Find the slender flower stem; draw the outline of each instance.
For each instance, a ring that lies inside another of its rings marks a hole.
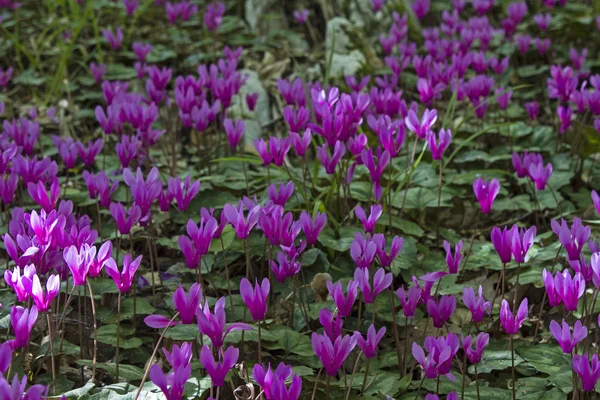
[[[246,194],[248,196],[250,196],[249,191],[249,186],[247,172],[246,166],[246,162],[244,160],[242,163],[243,168],[243,172],[245,180]]]
[[[361,354],[363,354],[361,350],[357,357],[353,367],[352,372],[350,379],[350,386],[346,385],[345,392],[345,400],[348,400],[351,391],[354,383],[354,380],[355,374],[357,370],[360,359]]]
[[[367,358],[364,376],[363,379],[363,381],[361,389],[361,395],[364,395],[365,390],[366,386],[367,377],[369,373],[370,361],[372,359],[368,358]]]
[[[541,318],[547,296],[547,292],[545,290],[543,296],[538,317],[538,322],[535,329],[533,338],[536,339],[540,324],[542,324]],[[563,247],[564,246],[560,245],[555,257],[551,270],[551,274],[553,274],[558,258]]]
[[[93,318],[94,340],[93,362],[93,366],[92,379],[93,381],[95,378],[96,367],[97,355],[97,321],[96,316],[95,303],[93,291],[89,280],[87,280],[87,285],[89,289],[90,293],[91,303]]]
[[[121,304],[121,292],[120,290],[118,296],[117,319],[116,344],[116,355],[115,359],[116,363],[116,381],[118,384],[119,380],[119,366],[120,344],[120,326]]]
[[[66,311],[74,293],[75,285],[71,288],[71,290],[64,306],[63,313],[62,311],[61,317],[56,325],[56,327],[62,326],[61,331],[61,339],[59,349],[59,353],[63,352],[62,351],[64,336],[64,320]],[[68,285],[68,280],[67,283]]]
[[[138,399],[149,373],[150,368],[152,365],[151,360],[154,360],[155,357],[161,342],[164,336],[174,320],[180,315],[178,311],[171,319],[161,334],[153,350],[153,352],[147,365],[142,380],[138,389],[135,396],[134,400]]]
[[[228,266],[226,258],[226,253],[222,236],[221,235],[220,240],[223,253],[223,260],[225,269],[227,285],[229,300],[230,305],[232,314],[233,315],[235,311],[234,308],[232,298],[231,285]]]
[[[312,396],[311,395],[311,400],[314,400],[315,398],[317,388],[320,376],[323,370],[323,366],[319,371],[316,379],[315,382],[313,389]],[[133,400],[137,400],[137,398]],[[141,387],[140,388],[141,390]]]
[[[515,291],[513,301],[513,309],[516,310],[516,305],[518,292],[518,288],[520,275],[520,263],[517,263],[517,278],[514,290]]]
[[[516,387],[514,359],[514,350],[513,335],[511,334],[509,338],[511,354],[511,361],[512,369],[511,367],[512,379],[512,396],[513,400],[516,400]]]
[[[83,324],[79,322],[78,327],[80,352],[80,356],[83,360],[84,357],[83,336]],[[82,306],[81,299],[82,297],[81,286],[79,286],[78,293],[78,300],[77,304],[78,312],[78,320],[82,322],[81,313]],[[84,375],[83,366],[81,366],[80,370],[82,381],[84,377]],[[89,352],[89,347],[88,350]]]
[[[356,324],[356,331],[359,331],[360,333],[360,328],[361,324],[362,314],[363,302],[361,298],[358,299],[359,304],[358,311],[358,316]]]
[[[258,364],[260,364],[262,363],[262,359],[261,352],[262,354],[261,344],[261,320],[259,320],[257,321],[258,329]]]
[[[331,399],[330,398],[330,376],[326,374],[326,396],[327,400]]]
[[[244,239],[244,246],[246,258],[246,277],[249,281],[250,280],[251,266],[249,250],[249,238],[245,238],[247,239]]]
[[[477,364],[474,364],[475,376],[476,387],[477,395],[477,399],[480,400],[480,392],[478,379],[478,375]]]
[[[52,372],[53,388],[53,392],[55,396],[57,392],[56,379],[55,360],[54,356],[53,339],[52,330],[50,318],[50,312],[49,310],[46,314],[49,336],[49,346],[51,354],[51,364]]]
[[[438,196],[437,209],[436,216],[437,220],[436,223],[436,245],[439,245],[439,240],[440,214],[441,198],[441,194],[443,179],[442,181],[443,173],[443,161],[441,158],[439,161],[439,179]]]
[[[406,366],[408,347],[408,343],[409,333],[412,323],[412,318],[409,323],[408,317],[405,316],[405,333],[404,348],[404,352],[402,356],[402,368],[401,375],[403,376],[406,372]]]

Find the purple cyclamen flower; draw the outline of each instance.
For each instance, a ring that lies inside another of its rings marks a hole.
[[[200,286],[198,283],[194,283],[190,288],[187,295],[182,285],[178,287],[173,294],[172,298],[174,307],[179,313],[181,321],[173,321],[170,326],[178,324],[193,324],[196,316],[196,313],[200,306],[202,298],[202,291]],[[169,325],[170,318],[160,315],[150,315],[143,320],[150,328],[160,329]]]
[[[132,49],[137,59],[140,63],[144,63],[146,60],[147,56],[151,53],[152,49],[152,45],[149,43],[138,42],[134,42],[132,45]]]
[[[113,280],[121,293],[127,293],[131,288],[133,279],[142,259],[141,255],[134,260],[130,254],[126,254],[123,261],[123,268],[120,272],[115,261],[111,257],[105,265],[105,271]]]
[[[539,103],[534,101],[532,102],[528,102],[524,104],[524,106],[526,110],[531,121],[533,121],[537,120],[539,113]]]
[[[435,338],[430,336],[425,339],[425,348],[428,352],[427,358],[422,348],[414,341],[412,351],[413,356],[422,367],[426,378],[434,379],[442,375],[447,377],[450,381],[455,381],[455,377],[450,371],[452,360],[459,348],[460,342],[456,335],[449,333],[446,338],[442,337]]]
[[[175,199],[177,204],[177,208],[181,211],[186,210],[189,206],[194,197],[199,193],[200,189],[200,182],[201,181],[197,180],[191,183],[191,178],[188,174],[183,182],[178,178],[169,178],[168,185],[168,191],[171,196]]]
[[[471,364],[477,364],[481,363],[483,351],[489,343],[489,334],[482,332],[478,334],[475,340],[475,349],[472,348],[473,340],[471,335],[462,338],[462,347],[468,359]]]
[[[543,31],[547,30],[549,26],[552,19],[552,17],[550,13],[539,13],[534,16],[534,20],[540,30]]]
[[[437,110],[434,109],[432,110],[427,109],[424,111],[420,121],[415,111],[411,109],[408,113],[408,116],[404,120],[406,126],[409,130],[417,135],[421,139],[425,139],[432,126],[437,120]]]
[[[586,283],[582,274],[578,272],[571,277],[570,271],[566,270],[562,272],[557,272],[554,281],[554,285],[556,292],[561,298],[567,311],[573,311],[577,310],[578,300],[581,298],[585,291]]]
[[[403,312],[406,318],[411,319],[414,317],[415,312],[416,308],[420,301],[421,297],[421,291],[418,287],[412,286],[408,288],[408,293],[406,293],[403,286],[396,291],[396,294],[400,300]]]
[[[519,24],[527,13],[528,9],[527,8],[527,4],[524,2],[511,2],[507,8],[507,12],[508,16],[515,24]]]
[[[360,332],[356,331],[354,335],[357,341],[357,344],[362,351],[366,358],[374,358],[377,353],[377,348],[379,343],[385,334],[387,328],[383,327],[376,331],[375,326],[372,324],[369,328],[365,339]]]
[[[113,50],[115,50],[119,49],[123,41],[123,33],[121,29],[121,27],[117,27],[115,33],[114,33],[109,29],[105,29],[103,32],[104,37],[108,42]]]
[[[574,354],[573,356],[572,365],[573,369],[581,379],[583,391],[595,392],[595,388],[597,383],[600,378],[600,363],[597,354],[593,354],[591,358],[587,355],[582,355]],[[591,361],[591,367],[589,366]]]
[[[596,211],[600,214],[600,197],[596,191],[594,190],[592,190],[591,195]]]
[[[297,261],[295,257],[291,259],[283,252],[277,254],[277,262],[274,260],[271,261],[271,268],[278,282],[283,283],[287,277],[295,276],[300,270],[301,268],[301,263]]]
[[[376,255],[377,247],[375,243],[367,237],[366,239],[360,232],[356,232],[354,241],[351,244],[350,249],[350,253],[352,258],[355,262],[358,268],[368,269],[372,263]]]
[[[214,32],[220,27],[222,23],[222,19],[225,12],[225,5],[221,1],[217,1],[207,5],[204,16],[204,23],[206,27],[210,32]]]
[[[335,173],[336,167],[343,156],[345,154],[346,148],[343,142],[337,140],[333,148],[333,154],[330,155],[329,146],[325,143],[321,146],[317,148],[317,157],[318,159],[324,167],[327,174],[331,175]]]
[[[24,276],[22,282],[23,286],[33,300],[39,312],[47,312],[52,301],[58,294],[60,290],[60,279],[58,275],[50,275],[46,283],[46,292],[45,294],[38,275],[36,273],[31,280],[28,277]]]
[[[558,106],[557,109],[557,114],[561,123],[559,133],[562,134],[571,126],[571,123],[573,112],[572,108],[569,106]]]
[[[287,202],[294,192],[294,184],[292,180],[287,183],[280,183],[279,188],[274,184],[270,185],[267,190],[268,198],[275,204],[284,207]]]
[[[377,296],[391,285],[393,278],[392,272],[386,273],[383,268],[379,268],[375,273],[373,277],[373,286],[371,287],[369,275],[370,274],[368,269],[356,268],[354,275],[354,280],[359,283],[359,287],[363,295],[363,301],[367,304],[373,304]]]
[[[255,364],[253,368],[252,376],[264,393],[266,400],[297,400],[300,395],[302,384],[301,378],[297,375],[293,374],[292,367],[281,362],[274,371],[271,368],[270,363],[266,369],[263,365]],[[291,384],[286,388],[286,382],[291,376]]]
[[[541,163],[531,163],[528,168],[528,172],[531,179],[535,184],[537,190],[544,190],[547,183],[551,176],[553,172],[553,168],[551,163],[549,163],[544,166],[544,164],[540,162]]]
[[[234,228],[239,239],[244,239],[248,238],[250,232],[259,221],[261,206],[255,206],[248,211],[247,217],[244,216],[244,205],[240,202],[237,208],[230,204],[226,204],[223,211],[228,221]]]
[[[444,152],[448,147],[452,141],[452,133],[450,129],[441,129],[439,132],[439,142],[436,135],[433,131],[429,131],[427,135],[427,140],[432,157],[433,160],[441,160]]]
[[[547,295],[550,307],[554,307],[559,305],[563,302],[560,293],[557,291],[553,275],[544,268],[542,275],[543,280]]]
[[[307,245],[314,245],[317,240],[319,235],[327,223],[327,215],[324,213],[317,212],[314,219],[305,211],[303,211],[300,216],[299,220],[301,225],[301,228],[305,235],[307,240]]]
[[[430,0],[414,0],[412,6],[413,11],[419,20],[422,20],[429,11],[430,7]]]
[[[481,177],[476,179],[473,183],[473,189],[476,197],[481,207],[481,212],[485,214],[491,211],[493,202],[500,190],[500,184],[497,178],[490,181],[484,180]]]
[[[21,399],[26,400],[34,400],[46,398],[48,393],[48,387],[40,384],[33,385],[28,389],[26,390],[29,378],[25,375],[20,381],[16,372],[10,384],[8,382],[3,376],[0,376],[0,393],[4,393],[7,400]]]
[[[343,317],[347,317],[351,315],[353,306],[357,297],[358,293],[358,282],[351,279],[347,285],[347,294],[348,295],[344,296],[343,290],[341,282],[334,284],[329,280],[326,282],[327,288],[337,307],[339,315]]]
[[[302,136],[298,133],[291,131],[290,134],[290,139],[296,153],[300,157],[304,156],[312,140],[312,135],[311,130],[307,128]]]
[[[60,185],[58,179],[59,178],[54,178],[50,186],[50,190],[48,195],[44,182],[40,181],[36,184],[29,182],[27,186],[28,192],[31,197],[36,203],[42,207],[42,209],[48,213],[55,209],[57,203],[61,193]]]
[[[90,167],[93,166],[97,155],[101,152],[103,144],[102,139],[98,139],[92,143],[91,139],[87,144],[87,147],[80,142],[76,143],[79,155],[83,162],[86,167]]]
[[[455,246],[454,252],[454,256],[452,256],[451,246],[449,242],[445,240],[443,244],[444,248],[446,252],[446,262],[450,273],[454,274],[458,273],[458,269],[463,258],[463,253],[462,255],[463,248],[463,244],[462,240],[458,242]]]
[[[382,214],[382,209],[383,209],[381,205],[372,205],[370,209],[370,214],[368,218],[363,208],[359,205],[356,205],[355,212],[356,216],[362,224],[365,231],[365,233],[373,233],[378,219],[379,219]]]
[[[557,99],[561,102],[568,102],[572,94],[576,89],[578,85],[578,80],[576,75],[571,67],[563,67],[559,65],[553,65],[551,68],[551,77],[547,79],[547,86],[549,98],[553,99]]]
[[[527,52],[530,45],[531,40],[531,36],[530,36],[526,34],[520,34],[516,36],[516,42],[519,49],[519,52],[523,55]]]
[[[324,328],[324,332],[330,339],[333,343],[342,333],[342,328],[343,322],[342,317],[337,312],[335,316],[328,308],[325,308],[320,311],[319,316],[319,321]]]
[[[4,274],[4,280],[7,285],[12,288],[17,296],[17,300],[21,302],[27,301],[30,297],[30,295],[24,284],[25,280],[31,280],[36,274],[36,270],[35,265],[31,264],[24,267],[22,275],[21,272],[21,268],[17,265],[13,271],[6,270]],[[4,239],[5,248],[13,260],[18,259],[20,258],[16,255],[16,249],[14,243],[8,234],[5,234]],[[28,253],[37,253],[38,249],[34,247],[30,247],[31,250],[26,251],[22,257],[26,258]]]
[[[106,65],[104,64],[97,64],[93,62],[89,64],[89,67],[93,77],[97,84],[99,84],[103,81],[103,77],[106,71]]]
[[[472,287],[467,287],[463,288],[463,295],[462,299],[464,304],[468,308],[471,313],[472,317],[472,322],[479,323],[483,321],[484,315],[486,313],[491,313],[492,307],[490,302],[485,300],[483,296],[483,288],[480,284],[477,297],[475,295],[474,291]]]
[[[377,256],[382,267],[390,267],[394,260],[398,256],[402,249],[403,245],[403,238],[394,235],[389,253],[386,252],[386,238],[384,234],[374,234],[372,240],[377,246]]]
[[[243,323],[235,323],[231,324],[226,328],[225,298],[221,297],[217,301],[214,307],[214,311],[212,314],[207,300],[204,307],[198,307],[196,313],[196,318],[198,322],[198,330],[204,335],[208,336],[210,338],[213,347],[219,348],[223,346],[225,338],[230,332],[237,330],[253,330],[250,325]]]
[[[248,108],[251,112],[255,110],[258,99],[258,94],[259,93],[256,92],[252,93],[246,94],[245,98],[246,102]]]
[[[294,10],[293,12],[293,16],[297,24],[302,25],[303,25],[307,22],[309,14],[309,10],[307,9],[302,9],[300,10]]]
[[[573,329],[573,333],[571,335],[571,330],[569,325],[563,318],[562,322],[562,326],[554,320],[551,321],[550,326],[550,332],[556,340],[565,354],[571,354],[574,348],[576,348],[577,344],[587,337],[587,327],[583,326],[580,320],[576,321]]]
[[[142,213],[140,207],[134,204],[132,206],[129,210],[125,210],[124,206],[119,202],[117,203],[111,203],[109,208],[111,214],[115,221],[118,230],[120,234],[125,235],[129,234],[133,226],[140,220]]]
[[[253,319],[256,320],[264,320],[267,310],[267,305],[266,301],[270,290],[270,283],[268,279],[264,278],[260,286],[256,278],[254,288],[248,279],[243,278],[240,283],[240,295],[247,306]]]
[[[452,295],[445,295],[440,297],[436,300],[430,298],[427,303],[427,312],[431,315],[434,328],[442,328],[455,311],[456,307],[456,297]]]
[[[496,100],[497,100],[499,107],[503,110],[507,109],[508,106],[510,102],[512,95],[512,91],[511,91],[500,87],[495,89]]]
[[[327,375],[331,376],[335,376],[345,360],[356,345],[357,341],[356,337],[349,335],[338,337],[333,343],[328,335],[320,335],[313,331],[311,339],[313,350],[324,366]]]
[[[291,146],[291,142],[289,138],[284,139],[271,136],[268,142],[266,142],[262,139],[256,138],[254,141],[254,145],[257,152],[261,158],[265,167],[272,163],[279,167],[283,166],[284,160]]]
[[[234,124],[230,119],[226,118],[223,123],[224,128],[228,138],[229,144],[232,149],[236,148],[241,139],[244,134],[245,130],[245,124],[243,120],[236,120]]]
[[[161,389],[167,400],[179,400],[183,398],[184,391],[186,382],[189,378],[191,374],[191,364],[181,365],[173,369],[173,371],[165,376],[165,375],[161,368],[157,363],[150,368],[149,376],[152,382]]]
[[[190,364],[192,356],[192,344],[188,342],[183,342],[180,348],[177,344],[173,344],[171,351],[169,351],[163,347],[162,350],[166,360],[167,360],[174,370],[176,370],[181,366],[186,366]]]
[[[63,257],[72,274],[74,286],[80,286],[85,285],[89,270],[92,265],[96,255],[96,247],[83,244],[80,248],[73,245],[68,248],[65,248],[63,252]]]
[[[372,148],[368,150],[363,150],[361,153],[361,161],[366,166],[370,173],[370,176],[374,186],[373,189],[375,200],[380,200],[382,193],[381,178],[391,158],[389,151],[385,150],[382,152],[380,147],[378,147],[376,157],[374,156]],[[377,163],[376,165],[375,159],[377,159]]]
[[[204,345],[201,350],[200,357],[201,364],[203,365],[211,379],[213,386],[219,387],[224,385],[224,380],[229,370],[238,362],[239,350],[232,346],[228,347],[225,351],[222,352],[221,361],[216,362],[210,348],[206,345]]]
[[[159,179],[159,172],[157,168],[153,166],[145,181],[141,169],[138,167],[135,177],[129,168],[125,168],[123,171],[123,178],[125,183],[130,187],[132,196],[135,203],[139,206],[142,211],[142,222],[147,222],[149,219],[150,209],[153,203],[162,191],[162,184]]]
[[[127,16],[132,16],[135,12],[139,6],[139,4],[140,0],[123,0],[123,2],[126,12]]]
[[[526,255],[529,249],[533,243],[536,235],[536,227],[534,226],[527,230],[523,229],[519,229],[515,224],[512,229],[513,233],[512,236],[511,247],[511,251],[514,258],[517,263],[521,263],[525,262]]]
[[[524,298],[519,307],[515,316],[511,311],[508,303],[504,298],[502,301],[500,313],[500,321],[502,326],[506,333],[510,335],[517,334],[523,322],[527,319],[528,315],[528,299]]]
[[[10,320],[15,339],[8,342],[13,350],[28,347],[31,333],[38,316],[38,310],[35,305],[28,309],[18,306],[13,306],[10,315]]]
[[[574,217],[572,225],[569,229],[568,223],[562,218],[560,224],[555,220],[551,221],[552,230],[556,236],[557,235],[560,242],[565,248],[569,260],[579,260],[584,246],[588,241],[591,235],[591,228],[588,226],[584,226],[580,218]]]

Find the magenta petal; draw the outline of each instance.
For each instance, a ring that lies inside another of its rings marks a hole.
[[[150,315],[143,320],[146,324],[146,325],[152,328],[158,329],[163,328],[168,326],[169,324],[170,319],[166,317],[159,315]],[[173,326],[181,323],[177,321],[173,321],[169,326]]]

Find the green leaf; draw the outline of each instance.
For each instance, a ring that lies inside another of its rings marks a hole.
[[[53,397],[48,397],[51,399],[58,399],[62,397],[63,396],[67,398],[68,399],[79,399],[90,392],[95,386],[95,385],[92,380],[90,380],[82,387],[71,390],[63,393],[62,396],[58,395]],[[50,385],[52,381],[50,379]]]
[[[145,371],[140,368],[132,365],[124,364],[119,364],[119,375],[123,378],[129,380],[141,380],[143,377]],[[96,368],[104,370],[112,375],[116,375],[116,364],[106,362],[108,363],[96,363]],[[92,360],[77,360],[77,363],[82,366],[86,366],[91,368],[93,364]]]
[[[204,393],[210,390],[211,386],[211,381],[209,376],[204,376],[206,377],[200,378],[194,377],[188,380],[185,384],[184,395],[189,399],[201,398]]]
[[[489,373],[493,371],[501,371],[511,367],[511,352],[508,350],[503,350],[501,351],[488,351],[484,352],[484,358],[480,364],[477,367],[479,373]],[[519,365],[525,361],[524,359],[517,355],[515,355],[515,366]],[[474,366],[469,366],[469,373],[474,374]]]
[[[274,343],[263,344],[263,347],[273,350],[283,350],[285,354],[294,354],[307,357],[314,357],[314,351],[312,347],[311,341],[309,336],[300,333],[287,327],[277,326],[270,330],[275,339]]]
[[[525,345],[516,349],[517,353],[532,365],[539,372],[551,375],[559,373],[562,371],[571,369],[570,363],[563,353],[559,346],[547,343],[549,344]]]
[[[117,326],[112,324],[100,327],[97,331],[97,339],[100,343],[104,343],[116,347],[117,343]],[[130,349],[139,347],[142,345],[142,341],[139,337],[126,338],[128,332],[122,327],[119,335],[120,339],[119,347],[123,349]],[[93,337],[93,333],[92,333],[90,337]]]

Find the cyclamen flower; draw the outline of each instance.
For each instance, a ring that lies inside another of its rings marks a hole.
[[[255,206],[248,211],[247,217],[244,216],[244,211],[243,204],[239,203],[237,208],[230,204],[226,204],[223,211],[228,221],[234,228],[239,238],[244,239],[248,238],[250,232],[258,222],[260,215],[260,206]]]
[[[427,312],[431,315],[434,328],[442,328],[455,311],[456,307],[456,297],[452,295],[444,295],[435,300],[431,299],[427,300]]]
[[[422,20],[429,11],[430,7],[430,0],[414,0],[412,7],[415,14],[419,20]]]
[[[187,295],[182,286],[176,289],[172,297],[174,307],[178,311],[181,321],[174,321],[169,324],[170,319],[164,316],[158,315],[151,315],[145,318],[144,321],[149,327],[157,329],[163,328],[167,326],[172,326],[178,324],[193,324],[198,309],[201,303],[202,297],[202,291],[200,286],[198,283],[194,283],[190,288]]]
[[[265,398],[268,400],[277,400],[282,399],[296,400],[300,393],[301,387],[301,380],[297,375],[293,374],[292,367],[281,362],[274,371],[271,367],[270,363],[267,368],[260,364],[255,364],[252,372],[252,376],[264,393]],[[288,391],[284,385],[288,378],[293,375],[291,384]],[[282,384],[284,388],[280,388]]]
[[[513,255],[516,262],[521,263],[525,262],[525,258],[527,253],[529,249],[532,245],[536,235],[536,227],[534,226],[527,230],[523,229],[519,229],[515,224],[512,229],[513,230],[511,247],[511,251]]]
[[[552,19],[552,17],[550,13],[539,13],[541,14],[537,14],[534,16],[534,20],[540,30],[543,31],[547,30],[549,26]]]
[[[373,286],[371,289],[369,274],[369,269],[356,268],[354,275],[354,280],[358,283],[363,295],[363,301],[367,304],[373,304],[377,296],[391,285],[393,278],[392,272],[386,274],[384,268],[379,268],[375,273],[373,277]]]
[[[120,234],[125,235],[129,234],[133,226],[140,220],[142,213],[140,207],[134,204],[132,206],[129,210],[125,210],[124,206],[120,203],[111,203],[109,208],[111,215],[114,219],[118,230]]]
[[[233,149],[237,147],[245,131],[245,124],[243,120],[236,120],[234,124],[230,119],[226,118],[223,123],[223,126],[227,135],[230,147]]]
[[[181,365],[176,368],[174,367],[172,373],[171,371],[166,377],[159,364],[155,364],[150,369],[149,376],[152,382],[157,386],[158,386],[165,396],[167,400],[179,400],[183,398],[184,391],[186,382],[189,378],[191,374],[191,364]]]
[[[168,193],[175,199],[177,204],[177,208],[181,211],[186,210],[189,206],[194,197],[199,193],[200,189],[200,182],[201,181],[197,180],[191,183],[191,178],[188,174],[183,182],[178,178],[174,178],[170,177],[168,183]]]
[[[343,322],[342,317],[337,312],[335,317],[328,308],[325,308],[320,311],[319,316],[319,321],[324,329],[324,333],[329,337],[331,341],[335,341],[342,333],[342,328]]]
[[[551,221],[552,230],[566,250],[569,260],[579,260],[584,246],[588,241],[591,235],[591,228],[588,226],[584,226],[580,218],[574,218],[570,229],[566,221],[562,218],[560,224],[555,220]]]
[[[401,303],[402,309],[404,314],[407,319],[412,319],[414,316],[417,307],[421,299],[421,292],[420,288],[413,286],[409,287],[408,293],[406,293],[403,286],[396,291],[396,294],[399,299]]]
[[[446,338],[442,337],[435,338],[430,336],[425,339],[425,349],[429,352],[426,358],[423,349],[415,342],[413,342],[412,349],[413,356],[419,363],[423,369],[426,378],[434,379],[443,375],[453,382],[455,381],[455,377],[450,371],[452,360],[460,345],[459,338],[450,332]]]
[[[477,178],[473,183],[473,189],[476,197],[480,204],[482,213],[488,213],[491,211],[493,202],[500,190],[500,184],[497,178],[490,181],[485,180],[485,181],[481,178]]]
[[[249,280],[244,277],[240,283],[240,295],[247,306],[253,319],[256,320],[264,320],[267,310],[267,306],[266,302],[270,289],[270,281],[265,277],[259,286],[258,280],[255,280],[254,288]]]
[[[17,301],[24,302],[30,298],[29,291],[24,284],[25,280],[32,280],[35,275],[36,277],[36,270],[35,265],[31,264],[24,267],[22,275],[21,272],[21,268],[17,265],[13,271],[6,270],[4,274],[4,280],[7,285],[12,288],[17,296]],[[9,235],[5,233],[4,239],[5,247],[10,256],[15,262],[19,259],[14,255],[10,255],[14,251],[16,254],[16,248],[12,248],[15,244],[9,244],[8,240],[12,241]],[[33,251],[37,252],[37,248],[31,248]]]
[[[124,39],[123,34],[121,27],[117,27],[115,33],[114,33],[109,29],[105,29],[103,32],[104,37],[108,42],[113,50],[115,50],[119,49]]]
[[[528,102],[524,104],[524,106],[528,114],[531,121],[533,121],[537,120],[539,113],[539,103],[534,101],[535,102]]]
[[[559,129],[560,134],[562,134],[570,127],[572,118],[573,112],[572,108],[569,106],[558,106],[557,109],[557,114],[561,123],[560,130]]]
[[[365,231],[365,233],[373,233],[378,219],[379,219],[382,213],[382,209],[383,209],[381,205],[372,205],[370,209],[370,214],[368,218],[363,208],[359,205],[356,205],[355,212],[356,216],[362,224]]]
[[[452,274],[458,273],[458,269],[463,258],[462,250],[463,252],[463,244],[462,240],[458,242],[455,246],[454,252],[454,256],[452,256],[451,246],[449,242],[445,240],[443,244],[444,248],[446,252],[446,262],[448,267],[448,271]]]
[[[20,306],[13,306],[10,313],[10,320],[15,339],[8,342],[13,350],[28,347],[31,333],[38,316],[38,308],[34,305],[30,309],[26,309]]]
[[[468,359],[471,364],[477,364],[481,363],[483,351],[489,343],[489,334],[481,332],[476,338],[475,343],[475,349],[472,348],[472,344],[473,340],[471,335],[462,338],[462,347]]]
[[[85,244],[78,248],[73,245],[63,250],[63,257],[72,274],[74,286],[80,286],[85,285],[88,273],[96,255],[96,247]]]
[[[591,359],[588,355],[582,355],[574,354],[573,356],[572,365],[573,369],[581,379],[582,384],[582,388],[584,391],[595,392],[595,388],[597,383],[600,378],[600,364],[597,353],[592,355]],[[591,367],[589,366],[591,361]]]
[[[504,298],[502,301],[500,313],[500,321],[502,326],[506,333],[510,335],[517,334],[523,322],[527,319],[528,315],[528,302],[527,298],[524,298],[519,307],[515,316],[511,311],[508,303]]]
[[[562,272],[557,272],[554,281],[554,285],[556,292],[561,298],[567,311],[573,311],[577,310],[578,301],[585,291],[586,283],[582,275],[577,272],[571,277],[570,271],[566,270]]]
[[[370,176],[374,186],[373,189],[374,196],[376,200],[380,200],[382,193],[381,182],[381,178],[387,165],[389,164],[391,157],[390,153],[386,150],[382,151],[381,147],[377,147],[376,158],[373,153],[373,149],[366,150],[362,150],[360,159],[370,172]],[[377,159],[377,163],[376,165],[375,159]]]
[[[327,375],[334,377],[345,360],[356,345],[357,341],[356,337],[348,335],[338,337],[333,343],[327,335],[320,335],[313,331],[311,339],[313,350],[324,366]]]
[[[120,272],[116,263],[112,258],[106,263],[105,268],[106,273],[112,278],[121,293],[127,293],[131,288],[133,279],[142,259],[141,255],[134,260],[130,254],[126,254],[123,261],[123,268]]]
[[[309,14],[309,10],[307,9],[304,9],[300,10],[294,10],[293,15],[294,18],[296,22],[300,25],[302,25],[306,23],[308,19]]]
[[[463,290],[463,295],[462,299],[464,304],[468,308],[471,313],[472,317],[472,322],[479,323],[483,321],[484,315],[485,313],[490,314],[492,309],[492,306],[490,302],[485,300],[483,296],[483,288],[480,284],[477,297],[475,295],[474,291],[472,287],[465,287]]]
[[[284,159],[290,149],[291,143],[289,138],[282,139],[271,136],[268,142],[266,142],[262,139],[255,138],[254,145],[257,152],[261,158],[265,167],[272,163],[279,167],[283,166]]]
[[[356,331],[354,335],[357,341],[357,344],[363,352],[366,358],[374,358],[377,353],[377,348],[379,343],[385,334],[387,328],[383,327],[376,331],[375,326],[372,324],[369,328],[365,339],[360,332]]]
[[[305,155],[308,148],[312,140],[312,135],[311,131],[308,127],[302,136],[298,133],[291,131],[290,136],[291,142],[298,157],[302,157]]]
[[[45,186],[43,182],[39,180],[36,184],[29,182],[27,186],[28,192],[31,197],[36,203],[42,207],[42,209],[48,213],[55,209],[57,203],[61,193],[60,185],[58,179],[59,178],[54,178],[50,186],[50,193],[48,194]]]
[[[23,286],[33,300],[39,312],[47,312],[53,299],[57,296],[60,290],[60,279],[58,275],[50,275],[46,283],[46,293],[44,293],[38,274],[34,275],[32,280],[25,276],[24,275],[22,282]]]
[[[335,173],[335,170],[339,162],[345,153],[346,148],[343,142],[337,141],[333,148],[333,154],[330,155],[327,144],[323,144],[323,145],[317,148],[317,157],[318,159],[324,167],[327,174],[331,175]]]
[[[303,211],[300,216],[299,220],[301,225],[302,230],[306,237],[308,245],[312,245],[316,243],[319,235],[327,223],[327,215],[323,213],[317,212],[314,219],[305,211]]]
[[[34,400],[46,398],[48,391],[48,387],[40,384],[33,385],[26,390],[29,378],[25,375],[20,381],[16,372],[10,385],[7,380],[2,376],[0,376],[0,393],[5,394],[7,400],[21,399],[28,400]]]
[[[221,297],[217,301],[214,307],[214,311],[212,314],[207,300],[204,307],[199,306],[196,310],[196,317],[198,324],[198,330],[204,335],[208,336],[210,338],[213,347],[219,348],[223,346],[225,338],[230,332],[238,330],[253,330],[250,325],[243,323],[232,323],[226,328],[225,298]]]
[[[103,77],[106,71],[106,65],[104,64],[97,64],[93,62],[89,64],[89,67],[93,77],[97,84],[99,84],[103,81]]]
[[[222,352],[222,360],[217,362],[215,360],[211,349],[206,345],[204,345],[201,350],[200,357],[201,364],[203,365],[211,379],[212,385],[218,387],[224,385],[225,378],[230,369],[237,363],[239,355],[239,350],[236,348],[231,346]]]
[[[208,31],[214,32],[220,27],[222,23],[222,19],[225,12],[225,4],[219,1],[217,1],[207,5],[204,15],[204,23]]]
[[[347,317],[351,315],[353,306],[357,297],[358,293],[358,282],[351,279],[347,285],[347,294],[348,295],[344,296],[343,290],[341,282],[338,282],[335,284],[328,280],[326,284],[328,291],[335,303],[338,310],[339,315],[343,317]]]
[[[569,325],[563,318],[561,327],[555,320],[552,320],[550,324],[550,332],[557,341],[565,354],[571,354],[574,348],[576,348],[577,344],[587,337],[587,327],[583,326],[580,320],[576,321],[573,329],[573,333],[571,335],[571,330]]]
[[[289,181],[286,185],[284,182],[280,183],[279,188],[274,184],[270,185],[267,190],[268,198],[274,203],[272,204],[278,205],[284,207],[287,202],[294,192],[294,185],[293,181]]]
[[[432,159],[437,160],[441,160],[443,156],[444,151],[448,148],[452,140],[452,134],[450,130],[441,129],[439,132],[439,143],[436,136],[433,131],[429,131],[427,135],[427,140],[432,157]]]
[[[374,259],[376,254],[377,248],[376,244],[371,240],[369,238],[365,238],[360,232],[356,232],[355,236],[355,240],[351,244],[350,249],[350,253],[352,258],[355,262],[358,268],[368,269],[372,263]]]
[[[432,126],[437,120],[437,110],[434,109],[432,110],[427,109],[424,111],[420,121],[415,111],[411,109],[408,113],[408,115],[404,120],[407,128],[412,132],[416,134],[419,139],[425,139]]]
[[[384,234],[374,234],[372,240],[376,244],[377,248],[377,255],[379,262],[382,267],[390,267],[393,262],[400,253],[402,249],[403,245],[403,238],[394,235],[389,253],[386,252],[386,239]]]

